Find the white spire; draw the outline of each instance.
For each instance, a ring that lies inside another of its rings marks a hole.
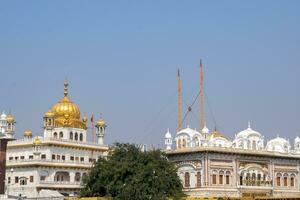
[[[248,121],[248,129],[251,129],[251,123],[252,122]]]

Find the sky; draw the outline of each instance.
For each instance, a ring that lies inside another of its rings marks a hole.
[[[63,82],[67,78],[69,85],[69,96],[80,108],[81,114],[90,117],[93,112],[96,119],[102,115],[108,124],[105,143],[123,142],[140,143],[162,148],[164,135],[168,128],[175,137],[177,123],[177,68],[181,71],[182,94],[182,116],[199,91],[199,59],[203,61],[204,79],[205,122],[210,130],[217,129],[231,138],[240,131],[247,128],[248,121],[251,121],[251,127],[265,135],[266,141],[278,135],[292,141],[296,136],[300,136],[300,77],[300,25],[300,1],[270,1],[218,1],[214,0],[200,1],[84,1],[20,1],[10,0],[0,2],[0,109],[13,114],[16,118],[17,137],[21,138],[25,129],[31,129],[34,135],[43,135],[42,122],[44,113],[63,97]],[[199,103],[198,99],[182,125],[199,129]]]

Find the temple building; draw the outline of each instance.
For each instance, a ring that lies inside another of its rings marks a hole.
[[[34,136],[30,130],[25,130],[22,139],[18,139],[8,142],[7,146],[6,161],[6,193],[11,196],[42,197],[41,194],[48,196],[59,193],[65,196],[73,196],[78,194],[82,186],[80,184],[82,179],[87,173],[99,156],[105,156],[108,150],[108,146],[104,144],[104,139],[106,128],[106,122],[102,119],[97,120],[94,126],[92,118],[92,133],[95,126],[95,133],[97,138],[96,142],[89,142],[87,133],[88,123],[87,117],[82,117],[78,106],[70,100],[68,93],[68,82],[64,83],[64,95],[62,99],[43,115],[43,129],[44,131],[42,136]],[[13,116],[3,113],[0,118],[0,132],[5,134],[14,139],[15,129],[15,120]]]
[[[203,110],[202,83],[203,85],[202,64],[200,64],[200,127],[200,131],[189,127],[181,128],[180,107],[180,78],[178,72],[178,123],[177,132],[172,136],[169,129],[165,135],[165,147],[168,159],[174,162],[178,169],[178,174],[183,184],[184,192],[188,195],[196,197],[250,197],[261,196],[284,197],[296,195],[300,195],[300,138],[296,137],[292,145],[287,139],[278,136],[266,142],[264,135],[252,128],[249,121],[247,128],[235,134],[234,140],[217,130],[210,131],[205,125],[204,121]]]

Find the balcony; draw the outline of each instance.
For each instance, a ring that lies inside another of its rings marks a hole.
[[[79,189],[83,187],[80,182],[76,182],[62,181],[40,181],[37,185],[37,187],[44,188],[54,188],[58,189],[65,188],[63,189],[71,188],[75,188]]]
[[[27,165],[33,166],[31,165],[40,166],[58,166],[65,167],[63,166],[70,167],[77,167],[88,168],[92,167],[92,164],[94,163],[77,161],[58,160],[40,159],[20,159],[18,160],[8,160],[6,164],[7,167],[22,166],[29,166]]]

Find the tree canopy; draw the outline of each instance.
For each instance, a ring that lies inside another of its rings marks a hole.
[[[108,154],[107,158],[99,158],[90,172],[89,175],[82,179],[84,188],[81,191],[81,196],[91,197],[93,196],[108,197],[112,197],[117,200],[164,200],[168,198],[179,199],[184,196],[181,182],[177,174],[175,164],[168,161],[166,155],[159,150],[155,150],[146,152],[142,152],[139,148],[132,144],[124,144],[116,143],[111,149]]]

